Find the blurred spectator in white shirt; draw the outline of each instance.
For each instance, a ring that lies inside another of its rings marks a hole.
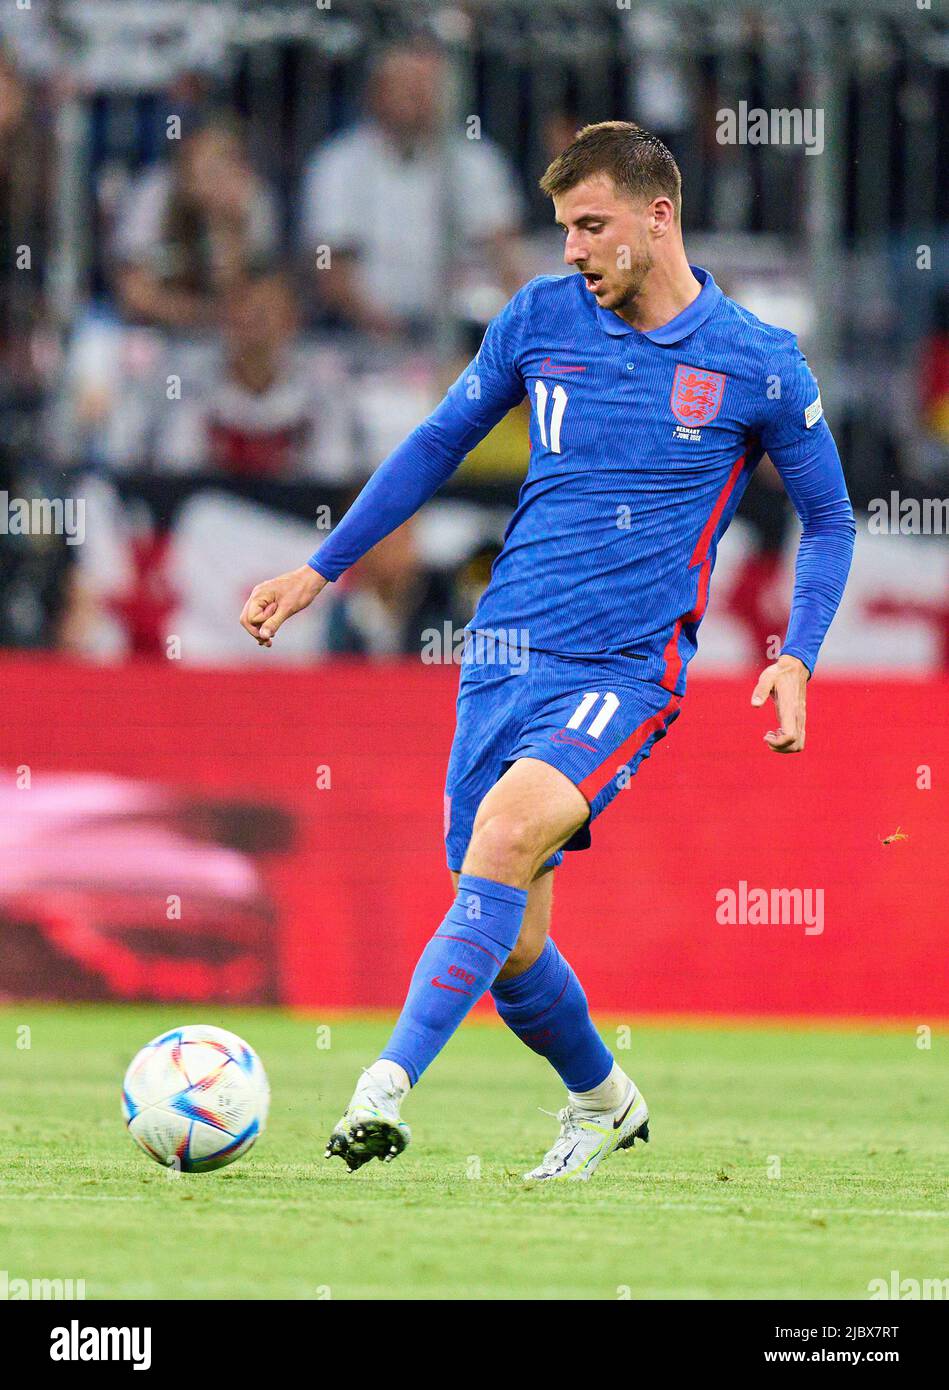
[[[295,296],[286,276],[278,272],[260,274],[236,283],[226,294],[223,307],[222,339],[203,382],[195,382],[194,406],[181,413],[180,427],[168,433],[166,458],[171,466],[187,465],[232,476],[292,480],[314,478],[326,481],[351,480],[357,473],[346,383],[340,370],[335,380],[319,373],[312,355],[300,345]]]
[[[300,338],[295,295],[283,272],[258,269],[235,282],[222,296],[221,332],[209,340],[168,339],[154,330],[92,320],[74,342],[68,361],[66,396],[50,425],[61,461],[97,462],[122,471],[195,472],[280,481],[352,482],[362,475],[356,447],[353,402],[345,360],[331,350],[310,347]],[[68,459],[68,450],[78,450],[79,459]]]
[[[312,156],[304,176],[300,222],[301,241],[325,306],[346,323],[371,333],[393,334],[429,319],[435,306],[456,288],[461,260],[479,250],[488,255],[494,277],[508,296],[523,282],[516,246],[523,214],[513,175],[503,154],[482,135],[475,118],[445,142],[440,130],[445,89],[445,61],[435,47],[395,45],[384,50],[371,71],[366,92],[367,117],[361,124],[331,139]],[[442,223],[447,212],[453,258],[447,286],[442,271]]]
[[[118,219],[112,247],[120,306],[128,319],[171,329],[198,330],[215,322],[220,292],[242,275],[251,263],[273,256],[278,242],[278,221],[273,194],[251,169],[240,134],[228,118],[216,115],[183,138],[169,162],[145,170],[132,184]]]

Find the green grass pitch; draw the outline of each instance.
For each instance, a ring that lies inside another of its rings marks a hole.
[[[496,1023],[468,1022],[405,1105],[414,1143],[392,1166],[373,1163],[355,1175],[321,1157],[326,1136],[349,1096],[355,1076],[387,1036],[388,1019],[330,1019],[330,1047],[317,1047],[317,1021],[277,1012],[16,1004],[0,1008],[0,1266],[10,1278],[83,1278],[87,1298],[510,1299],[867,1298],[870,1279],[943,1277],[949,1215],[946,1130],[947,1054],[943,1037],[920,1051],[913,1026],[893,1030],[665,1025],[634,1026],[630,1051],[618,1054],[650,1101],[652,1142],[608,1159],[590,1183],[524,1187],[520,1176],[546,1149],[557,1126],[537,1108],[558,1109],[562,1092],[548,1067]],[[172,1024],[202,1021],[232,1028],[258,1048],[274,1089],[269,1129],[249,1156],[217,1174],[171,1177],[141,1153],[125,1133],[118,1106],[123,1070],[139,1046]]]

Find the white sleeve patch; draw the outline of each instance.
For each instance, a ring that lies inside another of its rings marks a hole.
[[[815,425],[822,417],[823,413],[821,398],[819,393],[814,402],[805,408],[804,415],[805,426],[808,430]]]

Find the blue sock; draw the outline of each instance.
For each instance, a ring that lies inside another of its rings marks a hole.
[[[581,1092],[593,1089],[607,1077],[613,1065],[613,1057],[594,1028],[583,989],[574,971],[560,954],[553,941],[549,939],[537,961],[521,975],[493,984],[492,993],[500,1017],[526,1045],[549,1061],[570,1091]]]
[[[398,1063],[405,1069],[413,1085],[454,1033],[472,1007],[491,986],[517,941],[527,900],[527,891],[469,874],[461,874],[455,902],[435,936],[429,941],[416,966],[403,1010],[381,1057]]]

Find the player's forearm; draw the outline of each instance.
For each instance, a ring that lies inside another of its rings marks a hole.
[[[481,354],[462,372],[436,409],[376,470],[343,519],[308,563],[321,575],[333,581],[377,543],[411,517],[449,477],[467,455],[523,396],[523,383],[513,370],[501,371],[490,360],[482,365]]]
[[[791,612],[782,654],[796,655],[813,672],[821,646],[841,601],[850,567],[854,545],[855,525],[851,505],[845,498],[823,507],[820,515],[806,522],[798,552]]]
[[[816,425],[813,439],[793,441],[769,452],[801,521],[803,533],[798,552],[790,619],[782,653],[799,657],[812,673],[822,644],[842,597],[851,564],[855,535],[855,522],[838,451],[826,421]]]
[[[411,517],[452,473],[468,450],[463,438],[449,438],[428,419],[407,437],[379,467],[363,488],[344,517],[308,563],[328,580],[335,580],[371,548]]]
[[[346,515],[309,562],[313,569],[331,581],[337,578],[373,546],[411,517],[451,474],[467,454],[489,433],[503,416],[523,399],[525,387],[516,362],[523,320],[523,304],[529,285],[490,323],[477,357],[464,369],[433,413],[383,462],[360,493]]]

